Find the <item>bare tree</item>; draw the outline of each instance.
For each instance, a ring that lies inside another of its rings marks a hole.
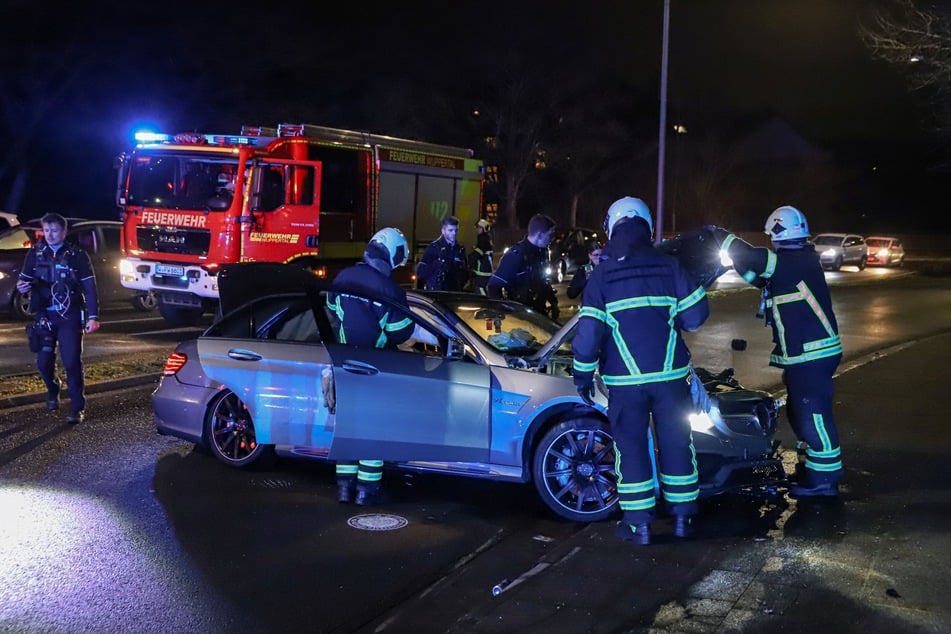
[[[903,69],[911,89],[925,93],[930,97],[935,107],[935,127],[951,132],[951,22],[951,7],[932,4],[928,9],[918,7],[914,0],[892,0],[886,5],[880,5],[873,13],[870,24],[860,26],[860,36],[875,57]]]
[[[498,74],[490,80],[480,105],[474,114],[483,144],[481,153],[487,163],[498,167],[500,179],[496,182],[488,181],[487,186],[502,203],[505,225],[513,229],[519,227],[517,204],[526,180],[534,173],[552,113],[546,105],[549,101],[549,96],[544,88],[546,82],[538,80],[539,75],[515,70],[513,66],[499,68]]]

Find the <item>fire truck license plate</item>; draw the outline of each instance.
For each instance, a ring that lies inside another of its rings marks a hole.
[[[160,275],[183,276],[184,274],[184,267],[171,265],[157,264],[155,268],[155,272]]]

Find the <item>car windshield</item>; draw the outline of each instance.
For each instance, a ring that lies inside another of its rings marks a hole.
[[[884,247],[888,246],[889,242],[888,240],[871,238],[866,241],[867,245],[874,248]]]
[[[839,236],[817,236],[814,241],[814,244],[820,246],[840,246],[842,242],[843,238]]]
[[[504,353],[530,353],[536,351],[546,344],[562,326],[544,315],[517,302],[490,299],[474,295],[469,298],[453,298],[440,301],[443,305],[453,312],[478,336],[497,350]]]
[[[184,153],[158,152],[152,153],[140,152],[131,166],[128,200],[129,205],[145,205],[173,209],[205,209],[210,198],[226,195],[230,198],[234,187],[238,163],[235,157],[228,155],[213,155],[206,153]]]

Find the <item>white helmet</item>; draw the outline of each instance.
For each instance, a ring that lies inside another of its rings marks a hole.
[[[783,241],[810,237],[807,219],[797,208],[790,206],[781,206],[775,210],[767,217],[764,228],[764,232],[771,237],[772,241]]]
[[[408,259],[408,247],[406,239],[400,230],[391,227],[387,227],[380,230],[373,235],[370,242],[376,242],[385,247],[389,255],[391,268],[395,268],[404,265]]]
[[[635,217],[643,219],[647,224],[652,235],[653,233],[653,224],[649,208],[641,199],[627,196],[616,201],[608,208],[604,226],[610,240],[612,235],[613,229],[618,220]]]

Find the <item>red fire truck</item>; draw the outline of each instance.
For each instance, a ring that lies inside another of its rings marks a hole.
[[[402,230],[417,260],[426,244],[440,235],[441,219],[450,214],[460,219],[459,241],[471,248],[482,203],[484,168],[471,150],[355,131],[300,124],[281,124],[277,128],[245,127],[240,134],[137,135],[137,146],[120,156],[116,201],[121,210],[123,259],[120,274],[124,287],[156,294],[161,316],[174,325],[194,324],[203,313],[217,310],[217,271],[222,264],[250,261],[297,263],[327,277],[360,258],[368,240],[380,227],[393,226]],[[402,283],[411,283],[412,264],[398,270]]]

